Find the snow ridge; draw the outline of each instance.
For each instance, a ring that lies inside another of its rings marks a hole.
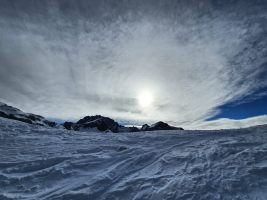
[[[56,123],[54,122],[52,122],[39,115],[37,115],[30,113],[26,113],[20,110],[19,109],[8,105],[0,102],[0,117],[2,117],[19,121],[24,122],[29,124],[33,124],[43,126],[56,127]]]

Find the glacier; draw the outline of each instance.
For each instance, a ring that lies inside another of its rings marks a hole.
[[[267,200],[267,125],[239,129],[210,131],[178,130],[148,132],[126,133],[98,132],[80,132],[25,123],[8,119],[0,118],[0,200],[22,199],[81,200],[132,200],[225,200]]]

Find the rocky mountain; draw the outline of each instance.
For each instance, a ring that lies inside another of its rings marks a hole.
[[[146,124],[143,125],[141,129],[134,126],[130,127],[126,127],[121,125],[113,119],[99,115],[92,116],[86,116],[76,122],[69,122],[67,121],[62,124],[65,129],[70,130],[81,131],[92,132],[99,131],[104,132],[110,131],[115,133],[122,132],[133,132],[146,131],[169,130],[183,130],[182,128],[176,127],[171,126],[166,123],[160,121],[150,126]],[[0,117],[2,117],[36,125],[52,127],[60,126],[54,122],[50,121],[39,115],[32,114],[30,113],[26,113],[18,109],[8,105],[0,102]]]
[[[56,125],[56,123],[48,120],[43,117],[42,116],[29,113],[26,113],[18,109],[8,105],[0,102],[0,117],[2,117],[19,121],[24,122],[30,124],[38,125],[42,126],[55,127]]]
[[[146,124],[143,125],[140,130],[143,131],[150,131],[165,130],[184,130],[183,128],[179,127],[170,126],[170,125],[164,122],[160,121],[156,123],[151,125],[152,126],[150,126]]]
[[[62,125],[67,129],[70,130],[74,130],[79,131],[84,130],[82,131],[91,130],[106,131],[119,132],[120,127],[121,128],[123,128],[123,126],[121,126],[116,122],[112,119],[107,117],[104,117],[100,115],[97,115],[93,116],[87,116],[79,120],[75,123],[70,122],[66,122]]]
[[[75,123],[71,122],[66,122],[62,125],[67,129],[69,130],[84,131],[111,131],[116,133],[119,132],[131,132],[148,131],[169,130],[184,130],[183,128],[179,127],[170,126],[170,125],[161,121],[158,122],[150,126],[146,124],[143,125],[140,129],[134,126],[130,127],[126,127],[121,125],[117,122],[110,118],[99,115],[94,115],[96,116],[87,116],[79,120]]]

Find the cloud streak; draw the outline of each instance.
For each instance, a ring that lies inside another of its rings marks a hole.
[[[265,124],[267,124],[267,115],[262,115],[260,116],[252,117],[240,120],[235,120],[231,119],[223,118],[216,120],[209,121],[192,124],[187,128],[191,129],[212,130],[225,129],[231,129],[242,128],[260,125]]]
[[[12,103],[26,111],[41,114],[45,116],[66,119],[78,118],[84,115],[93,114],[101,114],[120,119],[140,121],[153,121],[162,120],[169,121],[175,124],[192,124],[201,122],[217,113],[217,107],[229,102],[239,99],[267,85],[266,55],[267,49],[266,40],[264,36],[267,17],[265,9],[258,10],[258,5],[247,7],[246,3],[234,5],[228,4],[218,5],[211,1],[186,1],[165,3],[161,1],[140,3],[117,1],[83,1],[63,3],[55,1],[51,3],[36,3],[28,4],[24,1],[16,1],[12,3],[7,3],[1,6],[2,11],[0,23],[1,27],[0,34],[0,88],[1,98],[8,103]],[[148,109],[141,109],[137,102],[138,93],[143,90],[150,90],[154,95],[154,104]],[[249,9],[244,12],[243,7]]]

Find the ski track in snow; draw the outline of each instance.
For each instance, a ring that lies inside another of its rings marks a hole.
[[[0,118],[0,200],[13,199],[67,199],[74,200],[79,199],[106,200],[172,200],[176,199],[183,200],[197,200],[236,199],[245,200],[249,199],[262,200],[267,200],[267,126],[261,126],[237,130],[211,131],[168,131],[128,133],[93,133],[77,132],[36,126]]]

